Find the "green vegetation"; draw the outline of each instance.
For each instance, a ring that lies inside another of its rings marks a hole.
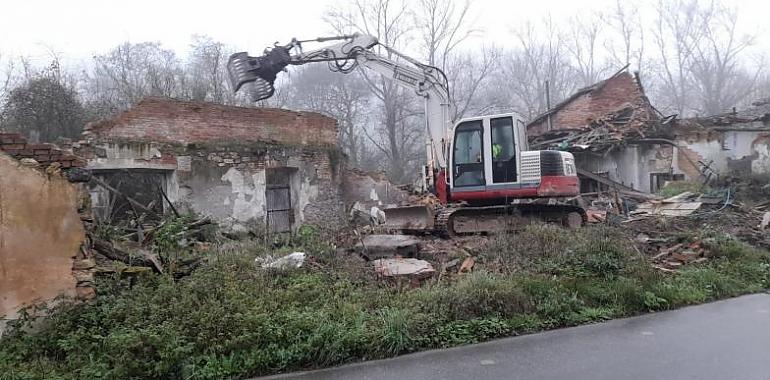
[[[698,181],[672,181],[658,191],[659,195],[665,198],[672,197],[679,194],[686,192],[701,193],[707,193],[710,191],[709,187]]]
[[[313,229],[305,229],[288,245],[273,253],[257,242],[223,243],[213,249],[209,260],[183,279],[149,274],[132,282],[118,276],[100,281],[98,299],[85,305],[60,304],[46,320],[23,319],[14,325],[0,343],[0,379],[167,379],[206,379],[237,378],[336,365],[348,362],[386,357],[431,348],[449,347],[501,337],[666,309],[767,289],[770,284],[770,255],[725,236],[708,237],[709,261],[687,265],[672,275],[655,271],[621,229],[608,227],[586,228],[574,231],[546,225],[535,225],[520,233],[495,237],[479,255],[475,272],[430,280],[417,290],[391,286],[375,279],[369,268],[357,258],[334,254],[333,247]],[[314,257],[305,267],[287,272],[265,271],[254,265],[254,257],[302,249]],[[163,250],[172,251],[173,245],[159,237]],[[169,226],[168,234],[178,234],[176,227]]]

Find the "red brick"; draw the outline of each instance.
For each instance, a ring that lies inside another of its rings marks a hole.
[[[27,148],[35,150],[39,149],[43,150],[41,149],[49,150],[54,148],[55,147],[51,144],[47,143],[29,143],[31,144],[27,144]]]
[[[24,139],[23,136],[19,133],[0,133],[0,143],[16,143],[17,140],[21,140],[23,143]]]
[[[631,74],[624,72],[608,79],[600,86],[579,96],[558,108],[551,116],[553,129],[578,129],[586,127],[595,118],[617,111],[627,105],[647,105],[647,99]],[[547,118],[542,117],[537,119],[527,127],[530,135],[534,136],[546,132],[548,127]],[[635,114],[633,118],[649,119],[652,115],[644,114]],[[644,112],[651,111],[642,106],[638,108]]]
[[[86,127],[98,138],[107,139],[122,139],[174,143],[197,143],[214,141],[245,142],[258,142],[271,141],[279,143],[295,145],[336,145],[337,129],[336,120],[320,114],[311,112],[300,112],[277,109],[236,107],[200,102],[186,102],[160,98],[147,98],[129,110],[110,120],[90,124]]]

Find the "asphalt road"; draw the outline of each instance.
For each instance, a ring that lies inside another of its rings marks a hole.
[[[429,351],[385,360],[366,362],[325,370],[275,376],[268,379],[305,379],[354,380],[371,379],[402,380],[423,379],[448,380],[471,379],[568,379],[572,380],[627,379],[715,379],[770,380],[770,294],[756,294],[683,309],[602,323],[498,340],[486,343],[444,350]]]

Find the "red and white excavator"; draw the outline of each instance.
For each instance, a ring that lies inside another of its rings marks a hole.
[[[441,201],[439,206],[419,205],[386,209],[386,226],[404,231],[436,231],[447,235],[496,232],[513,228],[532,219],[561,223],[571,227],[583,225],[586,213],[574,200],[579,193],[579,181],[572,153],[557,151],[529,151],[526,127],[520,115],[511,113],[466,118],[455,122],[451,119],[452,111],[446,75],[438,68],[423,64],[382,44],[374,37],[362,34],[303,40],[294,39],[287,45],[277,45],[266,50],[261,57],[253,57],[244,52],[232,54],[228,63],[230,80],[235,92],[245,85],[255,102],[273,96],[275,76],[289,65],[300,65],[316,62],[327,62],[331,70],[347,73],[358,67],[368,68],[413,91],[425,101],[427,163],[423,172],[425,187]],[[331,45],[310,51],[303,51],[303,43],[320,43],[334,41]],[[378,50],[388,55],[378,54]]]

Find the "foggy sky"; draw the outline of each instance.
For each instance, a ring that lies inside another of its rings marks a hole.
[[[103,53],[122,42],[158,41],[182,55],[187,52],[193,34],[207,35],[240,50],[259,51],[276,41],[287,42],[291,37],[310,38],[330,34],[330,29],[322,18],[324,11],[341,0],[241,0],[189,1],[171,0],[66,0],[2,0],[0,7],[0,54],[7,56],[25,56],[31,58],[32,62],[46,64],[54,53],[66,64],[85,62],[93,55]],[[615,0],[577,0],[513,1],[475,0],[473,10],[476,25],[484,31],[469,44],[494,44],[504,46],[513,44],[512,29],[528,20],[536,22],[549,13],[557,22],[573,15],[613,5]],[[764,21],[770,10],[770,2],[763,0],[734,0],[726,2],[739,6],[741,19],[739,23],[746,32],[760,32],[757,48],[770,50],[770,43]],[[648,24],[652,17],[652,6],[656,0],[648,0],[644,13],[649,13]]]

